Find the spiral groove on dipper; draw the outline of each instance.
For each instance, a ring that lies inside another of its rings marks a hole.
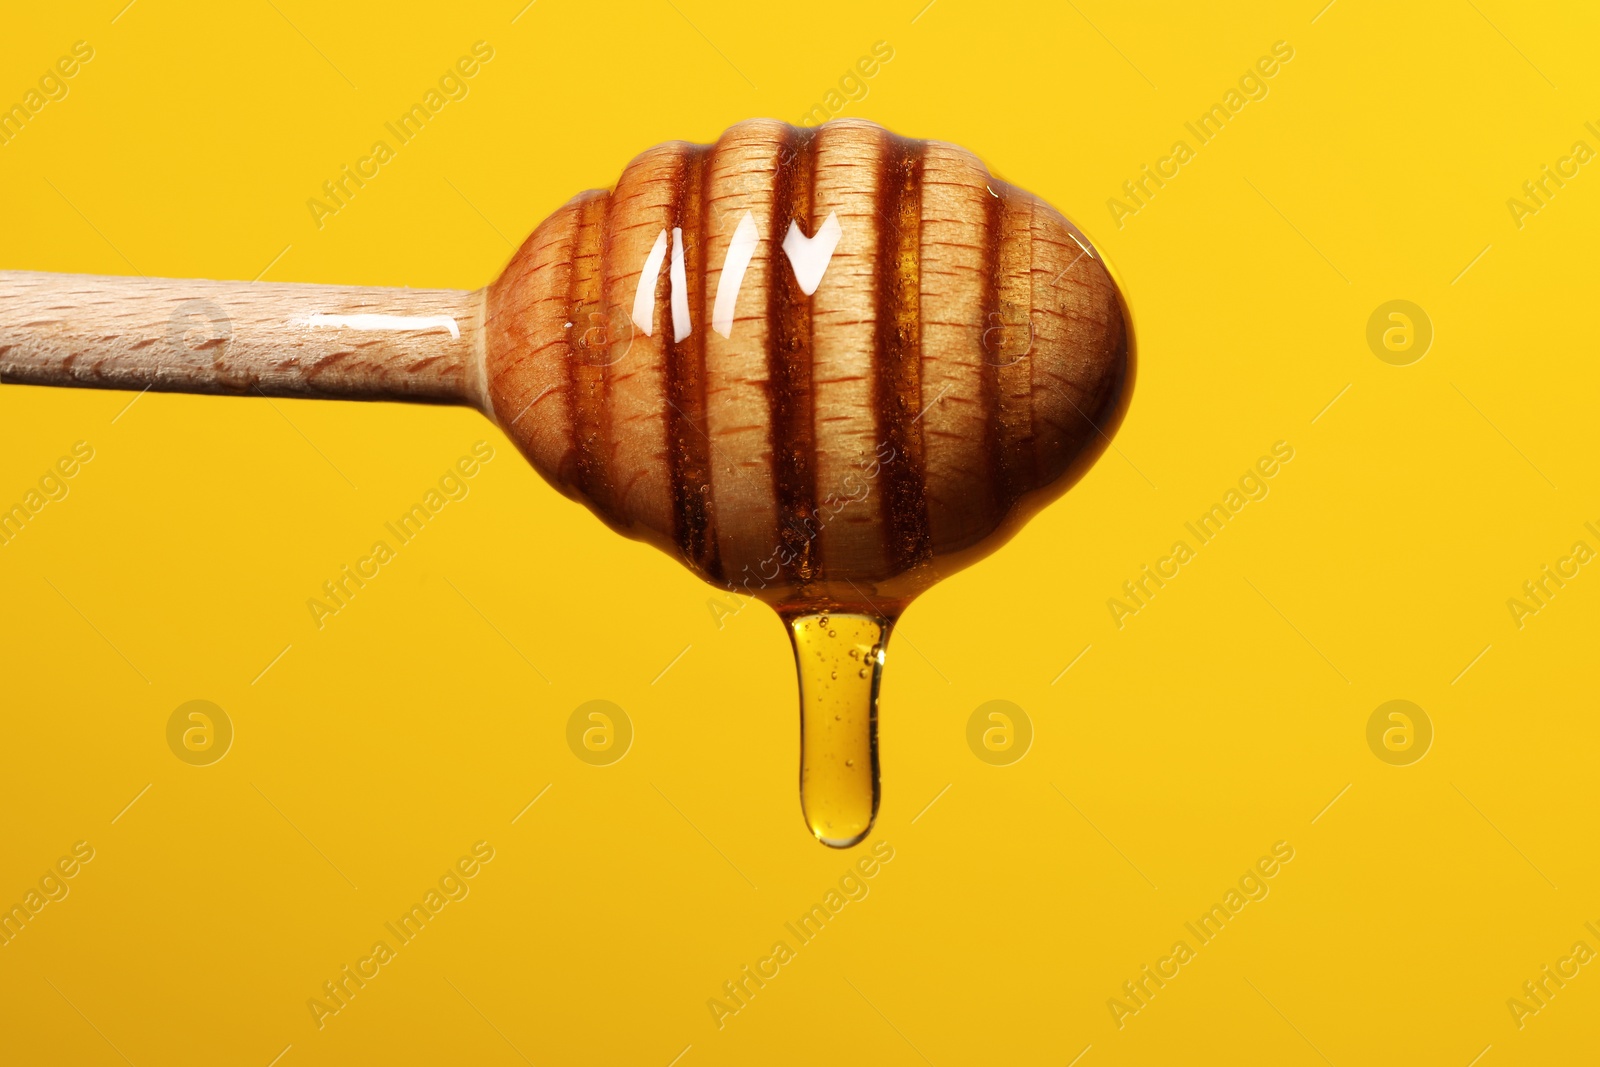
[[[925,561],[930,554],[930,532],[922,476],[923,444],[918,417],[921,407],[921,318],[920,279],[921,189],[924,148],[923,144],[892,137],[882,160],[879,179],[883,202],[879,238],[882,243],[877,270],[876,403],[884,442],[904,461],[890,463],[885,470],[886,551],[891,566],[900,571]]]
[[[776,258],[792,219],[799,221],[808,233],[815,234],[813,203],[816,130],[784,127],[780,131],[768,225],[768,317],[765,351],[771,412],[770,433],[776,513],[776,536],[784,578],[792,582],[810,581],[816,571],[820,549],[806,523],[814,511],[816,496],[812,340],[813,331],[812,306],[793,273],[782,269]]]
[[[487,367],[496,417],[546,476],[620,530],[671,548],[713,582],[765,587],[877,581],[973,546],[996,531],[1023,495],[1057,480],[1095,440],[1120,395],[1128,339],[1116,289],[1093,251],[1049,205],[992,178],[974,156],[949,144],[900,139],[869,123],[841,120],[811,131],[760,119],[733,127],[712,147],[670,142],[647,151],[628,165],[613,191],[583,193],[540,225],[489,293]],[[713,328],[713,307],[737,225],[749,213],[759,236],[740,285],[730,335]],[[821,280],[809,296],[784,248],[793,222],[806,242],[816,238],[835,215],[840,236]],[[645,283],[652,329],[637,328],[625,317],[651,261],[661,266]],[[671,267],[660,252],[670,234]]]

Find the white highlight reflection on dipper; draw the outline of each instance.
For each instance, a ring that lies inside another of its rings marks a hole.
[[[447,315],[431,316],[406,316],[375,314],[332,315],[320,313],[311,313],[304,323],[310,328],[324,327],[353,329],[360,331],[386,331],[423,332],[440,328],[447,330],[454,339],[460,339],[460,330],[455,318]]]
[[[752,212],[746,211],[732,236],[719,279],[713,310],[713,329],[724,338],[730,338],[733,326],[738,296],[744,276],[760,240],[757,226]]]
[[[692,327],[688,302],[685,259],[681,228],[673,228],[672,256],[669,274],[671,294],[671,306],[675,343],[680,342],[691,334]]]
[[[761,237],[752,212],[746,210],[729,243],[720,274],[712,314],[712,328],[725,339],[731,336],[739,291]],[[842,228],[836,213],[830,213],[813,237],[807,238],[793,220],[781,247],[789,261],[799,287],[806,296],[814,295],[842,238]],[[668,229],[661,228],[642,267],[633,302],[632,323],[646,336],[653,335],[657,286],[668,251]],[[680,342],[692,334],[692,317],[689,302],[682,228],[672,228],[671,257],[669,269],[669,300],[674,342]]]
[[[639,280],[632,311],[632,323],[647,337],[652,336],[656,285],[662,263],[667,252],[667,230],[662,228],[645,262]]]
[[[835,213],[830,213],[814,237],[806,238],[802,233],[797,222],[793,220],[781,247],[791,263],[798,284],[803,293],[809,296],[816,291],[842,235],[842,228]]]

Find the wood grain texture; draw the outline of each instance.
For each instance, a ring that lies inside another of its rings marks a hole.
[[[807,130],[759,119],[734,126],[713,146],[666,143],[636,157],[611,192],[587,192],[555,213],[526,243],[488,293],[487,368],[492,413],[545,476],[621,532],[656,544],[717,585],[763,598],[788,613],[822,607],[892,614],[933,581],[991,549],[1083,471],[1115,432],[1131,377],[1131,338],[1120,294],[1090,243],[1047,203],[990,176],[980,161],[955,145],[901,139],[870,123],[845,119]],[[690,333],[676,338],[671,272],[666,264],[644,283],[652,310],[648,334],[629,321],[644,266],[660,235],[681,231]],[[735,231],[748,211],[760,237],[742,281],[730,336],[712,330],[713,307]],[[782,246],[792,223],[812,239],[832,215],[842,229],[818,288],[806,295]]]
[[[482,297],[472,292],[109,277],[0,271],[0,380],[11,383],[299,397],[402,400],[481,404],[482,382],[477,347],[481,337]],[[444,325],[418,325],[413,328],[364,330],[319,323],[315,316],[397,315],[411,321],[452,319],[457,337]]]
[[[759,243],[746,269],[730,336],[703,330],[706,391],[705,426],[710,457],[711,510],[722,579],[731,580],[749,573],[774,572],[774,563],[763,563],[779,546],[779,506],[774,461],[774,415],[770,389],[774,379],[772,359],[776,328],[758,294],[767,293],[788,267],[770,234]],[[777,122],[747,122],[729,131],[709,158],[706,222],[702,230],[708,269],[704,289],[707,295],[699,321],[710,322],[715,297],[734,235],[747,212],[753,220],[775,220],[776,178],[785,152],[790,149],[790,129]]]

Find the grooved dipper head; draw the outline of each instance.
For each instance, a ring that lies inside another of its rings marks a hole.
[[[833,607],[892,615],[935,580],[993,548],[1093,462],[1120,418],[1132,367],[1130,330],[1118,289],[1088,241],[1048,203],[991,177],[980,160],[952,144],[898,138],[872,123],[842,119],[811,130],[755,119],[733,126],[711,147],[674,142],[651,148],[628,165],[613,190],[581,193],[538,227],[488,292],[486,369],[493,416],[549,481],[619,531],[667,549],[713,584],[762,598],[787,613]]]

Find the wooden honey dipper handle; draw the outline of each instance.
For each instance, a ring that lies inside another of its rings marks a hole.
[[[471,291],[180,280],[0,271],[0,381],[11,383],[224,394],[456,403],[488,409],[483,397],[483,293]]]

